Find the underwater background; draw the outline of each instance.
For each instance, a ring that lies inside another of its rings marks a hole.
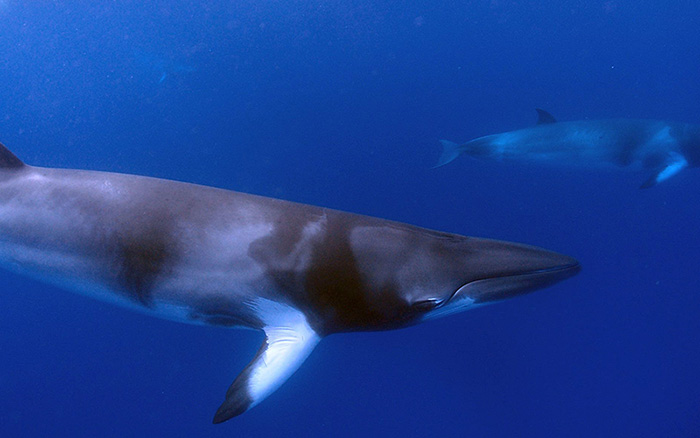
[[[641,173],[480,161],[464,156],[444,167],[432,169],[440,152],[439,139],[462,140],[534,125],[536,106],[563,120],[629,117],[700,123],[700,3],[694,0],[484,0],[466,1],[304,0],[0,1],[0,140],[28,164],[133,173],[199,183],[392,219],[450,232],[529,243],[577,257],[584,268],[578,276],[540,292],[398,331],[336,335],[323,341],[296,374],[260,406],[220,426],[210,422],[230,383],[256,352],[263,336],[253,331],[197,327],[160,320],[91,300],[2,271],[0,279],[0,437],[324,437],[328,436],[593,437],[700,437],[700,170],[689,169],[649,190],[637,189],[648,176]]]

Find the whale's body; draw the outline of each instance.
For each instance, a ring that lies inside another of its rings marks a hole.
[[[294,372],[323,337],[336,332],[394,329],[546,286],[577,273],[579,264],[572,258],[530,246],[452,235],[380,219],[208,187],[147,177],[102,172],[28,167],[0,144],[0,266],[94,297],[177,321],[226,327],[246,327],[265,331],[266,339],[255,357],[232,384],[213,421],[222,422],[251,408],[272,392]]]
[[[443,151],[438,166],[449,163],[461,154],[500,160],[543,162],[561,165],[596,167],[612,166],[646,171],[649,175],[642,188],[650,187],[674,175],[685,167],[697,167],[700,163],[700,125],[655,120],[631,119],[587,120],[558,122],[548,113],[538,108],[539,120],[536,126],[519,130],[484,136],[460,145],[442,139]]]

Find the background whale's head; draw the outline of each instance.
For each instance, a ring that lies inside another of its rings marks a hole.
[[[689,166],[693,167],[700,166],[700,124],[678,124],[671,127],[671,135],[675,138],[679,145],[680,151],[687,161]]]

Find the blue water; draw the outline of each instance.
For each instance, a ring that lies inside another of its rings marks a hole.
[[[531,243],[578,257],[584,267],[580,275],[547,290],[401,331],[339,335],[323,340],[302,368],[278,391],[254,410],[219,426],[209,424],[229,384],[253,356],[263,338],[255,332],[190,326],[150,318],[3,272],[0,277],[0,437],[268,437],[388,436],[531,437],[700,437],[700,206],[700,170],[690,169],[650,190],[636,189],[648,177],[641,174],[484,162],[463,157],[443,168],[431,169],[439,154],[439,138],[462,141],[535,123],[534,107],[543,107],[562,120],[627,117],[700,122],[700,3],[694,0],[650,0],[318,1],[304,0],[32,2],[1,0],[0,13],[0,140],[29,164],[135,173],[200,183],[378,216],[451,232]]]

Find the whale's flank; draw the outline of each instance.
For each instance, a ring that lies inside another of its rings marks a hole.
[[[131,175],[79,170],[43,168],[26,165],[6,148],[0,145],[0,266],[84,295],[171,320],[193,324],[249,328],[262,331],[266,337],[256,355],[231,384],[213,422],[223,422],[257,405],[284,383],[300,367],[323,337],[333,333],[397,329],[545,287],[578,273],[578,263],[570,257],[536,247],[438,232],[382,219],[181,182]]]

